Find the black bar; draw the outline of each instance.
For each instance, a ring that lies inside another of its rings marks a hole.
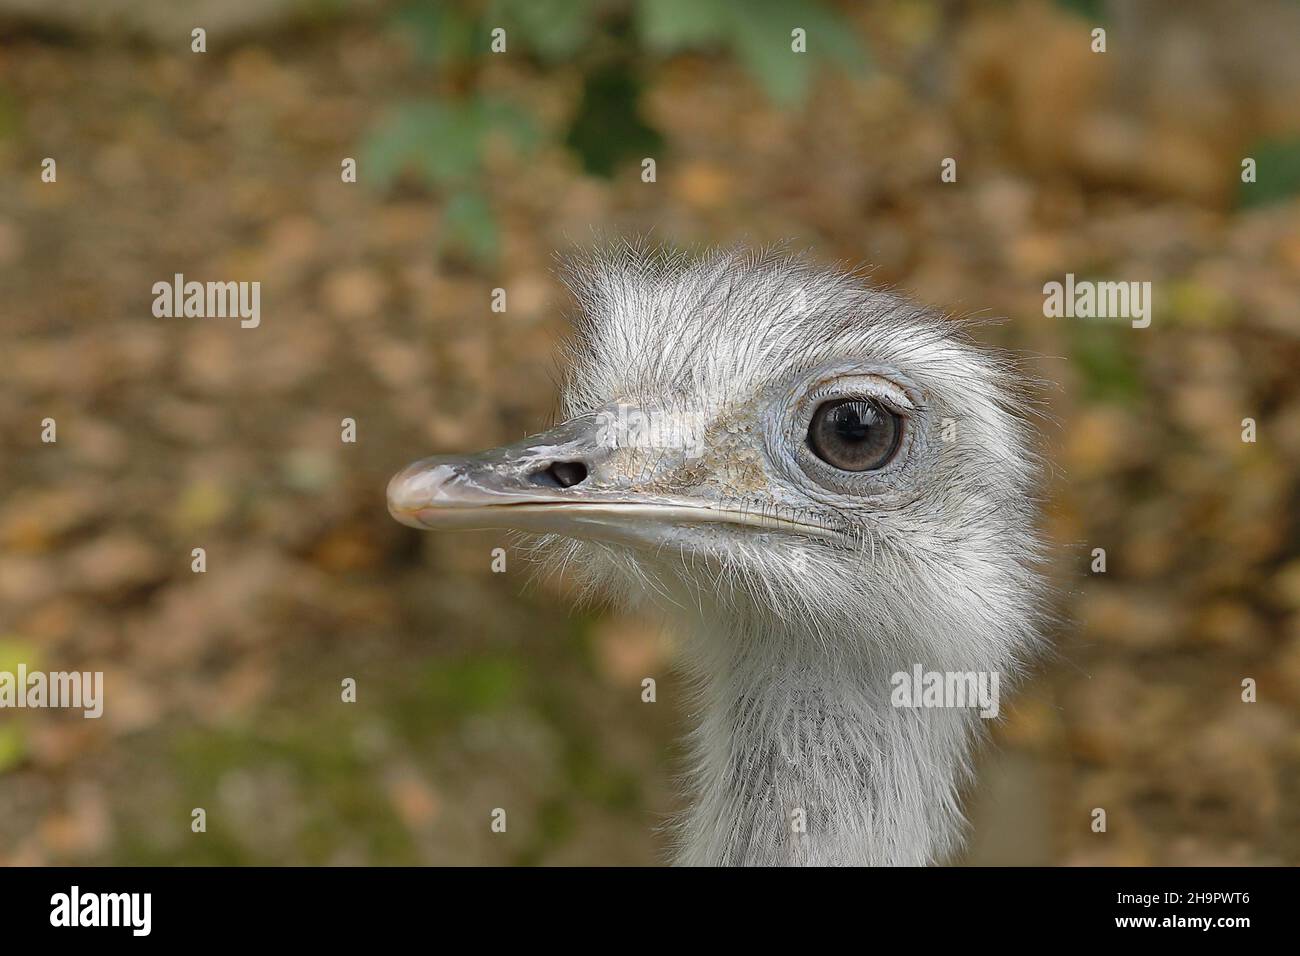
[[[0,920],[6,943],[38,938],[45,943],[76,934],[79,944],[147,939],[210,944],[290,940],[297,944],[412,939],[423,945],[449,944],[469,933],[469,940],[591,941],[613,946],[679,942],[669,934],[704,921],[733,939],[792,931],[845,933],[864,944],[897,933],[927,943],[942,939],[994,944],[1020,931],[1045,932],[1042,943],[1098,938],[1184,941],[1193,936],[1229,943],[1259,931],[1272,938],[1290,928],[1296,874],[1290,869],[1054,869],[772,870],[291,868],[17,868],[0,871]],[[80,905],[78,920],[118,908],[119,926],[53,926],[52,920],[69,921],[74,885]],[[143,895],[136,910],[117,896],[101,911],[102,894],[149,894],[147,937],[135,931],[144,927]],[[1244,925],[1188,925],[1187,920],[1244,920]],[[1132,919],[1155,921],[1149,925],[1118,925]]]

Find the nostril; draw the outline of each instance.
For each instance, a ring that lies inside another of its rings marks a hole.
[[[587,478],[588,470],[582,462],[576,461],[562,461],[553,463],[546,468],[533,473],[530,477],[534,483],[553,487],[568,488],[579,484]]]
[[[548,471],[560,486],[566,488],[579,484],[587,478],[588,470],[582,462],[576,461],[556,462],[551,465]]]

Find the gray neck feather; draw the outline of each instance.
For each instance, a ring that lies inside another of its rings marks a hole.
[[[963,825],[956,790],[967,774],[967,758],[976,721],[969,711],[949,709],[914,710],[891,707],[889,676],[896,671],[910,669],[912,661],[889,662],[869,654],[853,657],[830,653],[815,634],[775,630],[759,633],[730,614],[709,614],[685,645],[687,672],[696,679],[700,721],[691,739],[693,758],[690,779],[694,804],[679,827],[678,865],[925,865],[956,850]],[[880,646],[864,637],[859,647]]]

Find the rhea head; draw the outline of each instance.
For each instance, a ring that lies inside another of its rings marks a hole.
[[[839,271],[824,270],[785,254],[716,253],[697,258],[624,247],[571,266],[569,282],[579,306],[558,426],[512,444],[471,455],[423,458],[394,476],[388,488],[388,507],[396,519],[415,528],[506,528],[533,534],[544,562],[581,571],[599,588],[700,622],[705,657],[729,659],[753,649],[719,646],[749,641],[794,658],[999,669],[1013,667],[1034,640],[1039,581],[1032,492],[1037,470],[1017,369],[1005,355],[974,345],[959,325]]]

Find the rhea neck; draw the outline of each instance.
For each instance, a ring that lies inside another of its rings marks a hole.
[[[913,662],[887,661],[871,653],[835,653],[811,624],[774,624],[757,615],[716,608],[689,622],[685,662],[699,689],[698,724],[692,736],[691,793],[694,801],[681,826],[679,865],[922,865],[944,858],[957,847],[962,824],[957,795],[970,745],[972,722],[967,711],[898,709],[890,705],[890,675]],[[879,648],[883,644],[863,632],[860,648]]]

